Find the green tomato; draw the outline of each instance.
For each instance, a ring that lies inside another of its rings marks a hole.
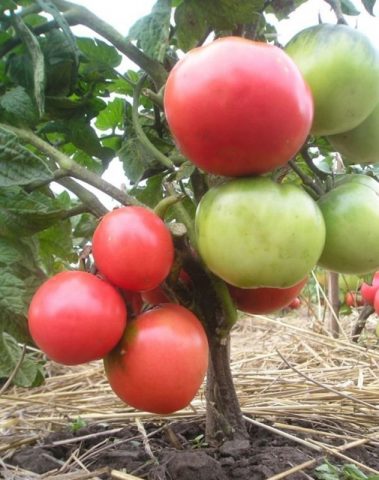
[[[379,269],[379,198],[378,191],[367,184],[356,181],[342,183],[322,197],[318,203],[323,214],[326,226],[326,242],[319,263],[322,267],[336,272],[361,275]]]
[[[341,175],[335,179],[335,186],[338,186],[344,184],[358,183],[359,184],[365,185],[373,190],[379,194],[379,182],[372,177],[362,174],[348,174],[344,175]]]
[[[372,164],[379,163],[379,103],[370,115],[354,129],[337,135],[332,135],[328,137],[331,144],[334,148],[344,156],[345,163],[350,164]]]
[[[339,275],[338,281],[340,290],[344,293],[351,292],[356,292],[360,287],[363,281],[362,278],[356,275],[350,274],[341,274],[343,275]]]
[[[304,29],[296,35],[288,44],[285,50],[298,66],[310,88],[313,95],[315,108],[313,125],[311,130],[314,135],[331,135],[351,130],[363,122],[375,107],[379,100],[379,52],[365,35],[357,30],[345,25],[333,25],[323,24]]]
[[[230,284],[241,288],[270,287],[282,288],[291,286],[301,281],[315,265],[322,251],[325,239],[325,227],[322,215],[316,203],[306,192],[293,184],[278,184],[265,177],[253,177],[233,180],[209,190],[201,200],[196,213],[196,223],[197,247],[202,258],[210,270]]]

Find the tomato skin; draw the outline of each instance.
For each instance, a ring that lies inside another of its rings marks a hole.
[[[113,390],[124,402],[137,409],[159,414],[167,414],[186,407],[195,396],[204,378],[208,363],[208,344],[206,335],[202,325],[195,315],[184,307],[174,304],[163,304],[142,314],[129,324],[120,343],[104,360],[105,371],[109,382]]]
[[[324,268],[341,273],[354,274],[360,275],[372,272],[379,268],[379,197],[377,189],[357,181],[342,183],[321,197],[318,203],[323,214],[326,226],[326,240],[324,249],[318,263]]]
[[[299,309],[301,305],[301,301],[299,297],[295,297],[288,306],[291,309]]]
[[[321,212],[312,198],[297,186],[290,184],[278,184],[266,177],[235,179],[210,190],[204,195],[197,209],[195,221],[197,245],[201,257],[210,270],[229,284],[242,288],[268,287],[287,288],[301,281],[315,265],[323,249],[325,237],[325,226]]]
[[[165,112],[171,132],[179,148],[194,164],[208,172],[226,176],[243,176],[267,172],[287,162],[301,147],[309,132],[313,116],[313,101],[309,89],[293,61],[278,47],[237,37],[223,37],[208,45],[190,51],[170,72],[165,88],[164,101]]]
[[[328,139],[333,147],[344,156],[344,160],[345,164],[374,164],[379,163],[379,137],[377,133],[379,130],[379,103],[370,115],[361,123],[353,129],[339,134],[329,136]]]
[[[311,132],[315,135],[332,135],[351,130],[360,124],[372,112],[379,100],[379,53],[369,39],[361,32],[351,27],[344,25],[321,24],[309,27],[296,34],[284,49],[296,63],[310,87],[313,95],[314,103],[314,119]]]
[[[363,305],[364,303],[361,295],[356,292],[347,292],[345,296],[345,303],[347,306],[356,308]]]
[[[170,298],[166,294],[161,286],[159,286],[152,290],[146,291],[141,294],[143,300],[147,303],[151,305],[158,305],[162,303],[170,303]],[[187,273],[183,270],[181,270],[179,276],[179,280],[189,287],[191,280]]]
[[[155,213],[145,208],[137,206],[129,206],[120,208],[106,214],[102,219],[94,232],[92,248],[94,259],[99,270],[113,284],[126,290],[139,291],[150,290],[158,286],[166,277],[170,271],[174,256],[174,249],[171,235],[164,223]]]
[[[238,309],[244,312],[252,314],[269,314],[291,305],[292,301],[295,300],[307,281],[307,277],[292,287],[279,289],[280,288],[266,288],[264,287],[252,289],[243,289],[231,286],[228,286],[231,296],[235,303]]]
[[[371,305],[374,305],[374,301],[377,290],[378,292],[379,286],[379,272],[375,272],[372,282],[372,285],[367,284],[366,282],[362,283],[361,289],[361,293],[363,298],[365,302]]]
[[[61,364],[72,365],[84,363],[102,358],[113,349],[121,337],[126,326],[127,314],[123,299],[114,287],[94,275],[80,271],[66,271],[58,274],[46,281],[36,292],[29,307],[28,318],[28,324],[31,335],[36,344],[51,359]]]

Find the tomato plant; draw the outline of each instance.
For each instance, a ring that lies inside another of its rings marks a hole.
[[[209,45],[192,50],[171,71],[166,84],[164,99],[165,112],[170,129],[179,148],[194,164],[211,173],[229,176],[241,176],[266,172],[286,163],[299,149],[308,135],[312,120],[313,104],[310,92],[297,68],[289,57],[280,49],[271,45],[235,37],[227,37],[214,41]]]
[[[326,226],[326,237],[325,246],[319,261],[320,265],[330,270],[342,273],[363,274],[371,272],[379,268],[379,244],[378,240],[379,230],[379,197],[377,191],[370,186],[356,181],[348,181],[341,184],[323,196],[318,202],[324,217]]]
[[[100,271],[113,284],[126,290],[137,291],[150,290],[157,287],[166,277],[170,271],[174,255],[173,242],[169,231],[162,220],[154,213],[143,207],[129,206],[114,210],[103,217],[94,233],[92,245],[93,254],[96,264]]]
[[[272,288],[264,287],[252,289],[246,289],[230,286],[228,287],[232,297],[238,309],[244,312],[254,314],[269,314],[291,305],[303,288],[307,281],[307,277],[294,286],[286,288]]]
[[[195,315],[184,307],[174,304],[163,304],[140,315],[128,325],[121,341],[117,346],[104,360],[105,370],[109,383],[116,394],[126,403],[138,409],[159,414],[168,414],[187,406],[197,392],[204,378],[208,363],[208,344],[206,335],[202,325]]]
[[[311,132],[316,135],[331,135],[351,130],[360,124],[372,112],[379,100],[379,52],[367,37],[360,31],[345,25],[320,24],[307,28],[298,33],[288,44],[285,49],[298,66],[311,89],[314,101],[314,119]]]
[[[289,287],[301,281],[315,265],[323,249],[325,237],[325,228],[322,215],[317,205],[309,195],[295,185],[289,184],[278,184],[267,178],[255,178],[235,179],[208,191],[200,202],[196,215],[197,242],[200,254],[210,270],[230,284],[242,288],[267,287]]]
[[[80,271],[66,271],[53,276],[40,287],[34,295],[28,313],[29,329],[34,341],[48,357],[57,362],[69,365],[79,364],[102,358],[113,349],[121,337],[125,327],[127,315],[123,299],[114,287],[94,275]]]

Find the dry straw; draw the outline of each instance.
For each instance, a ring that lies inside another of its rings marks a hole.
[[[349,457],[349,449],[361,445],[379,448],[379,349],[375,343],[360,345],[349,340],[351,325],[350,318],[341,322],[342,333],[337,340],[323,330],[322,324],[315,316],[303,311],[301,315],[296,312],[280,318],[257,316],[243,316],[232,335],[232,369],[242,409],[248,420],[264,428],[269,427],[274,434],[285,436],[315,451],[314,459],[274,476],[269,480],[278,480],[298,471],[314,466],[325,456],[330,456],[339,462],[354,463],[367,474],[379,473]],[[155,418],[151,414],[134,411],[116,398],[106,381],[101,361],[84,366],[65,368],[52,363],[48,365],[49,375],[43,386],[32,389],[9,388],[0,395],[0,457],[4,467],[18,478],[50,478],[56,480],[83,480],[87,478],[97,478],[104,473],[115,479],[136,480],[135,476],[114,470],[104,469],[92,473],[87,470],[86,461],[93,458],[107,448],[106,437],[97,434],[99,442],[93,450],[76,455],[74,451],[69,459],[48,476],[39,476],[18,468],[16,472],[5,460],[17,449],[24,445],[36,443],[50,431],[66,427],[70,421],[79,417],[90,423],[104,422],[117,432],[125,422],[136,422],[144,441],[145,448],[149,449],[148,437],[142,423]],[[169,417],[169,420],[202,417],[205,412],[203,388],[189,408]],[[305,420],[310,427],[302,426]],[[152,451],[150,457],[156,461]]]

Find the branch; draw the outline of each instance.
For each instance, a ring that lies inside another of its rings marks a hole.
[[[345,18],[342,11],[341,4],[340,0],[325,0],[331,7],[335,14],[337,19],[337,23],[347,25],[348,23]]]
[[[318,197],[322,195],[323,194],[323,190],[315,183],[314,179],[302,171],[301,169],[294,160],[290,160],[288,163],[294,171],[300,178],[304,184],[305,185],[309,187],[316,193]]]
[[[75,22],[86,26],[106,39],[150,76],[159,89],[166,81],[168,75],[162,64],[147,56],[110,25],[98,17],[86,8],[64,0],[51,0],[61,11],[70,12],[70,18],[65,19],[70,23]]]
[[[365,327],[367,319],[368,319],[370,315],[374,313],[375,311],[374,307],[368,304],[364,306],[364,307],[361,311],[357,320],[353,328],[352,334],[352,338],[353,342],[358,343],[359,338],[361,333]]]
[[[93,214],[95,217],[100,218],[106,214],[108,210],[98,199],[94,194],[85,188],[74,180],[70,178],[64,178],[57,182],[68,190],[76,195],[87,207],[89,212]]]
[[[23,129],[0,123],[0,127],[11,131],[15,134],[22,140],[32,145],[38,149],[59,165],[60,168],[67,171],[68,175],[83,181],[105,193],[116,200],[125,205],[137,205],[144,206],[143,204],[133,197],[124,192],[103,179],[96,174],[82,167],[73,160],[40,138],[30,130]]]
[[[146,75],[143,75],[138,82],[134,89],[133,95],[132,118],[133,126],[138,139],[145,148],[152,154],[155,159],[170,170],[174,170],[174,166],[168,157],[167,157],[158,149],[152,144],[144,132],[139,122],[138,117],[138,113],[139,99],[142,89],[144,83],[146,79]]]

